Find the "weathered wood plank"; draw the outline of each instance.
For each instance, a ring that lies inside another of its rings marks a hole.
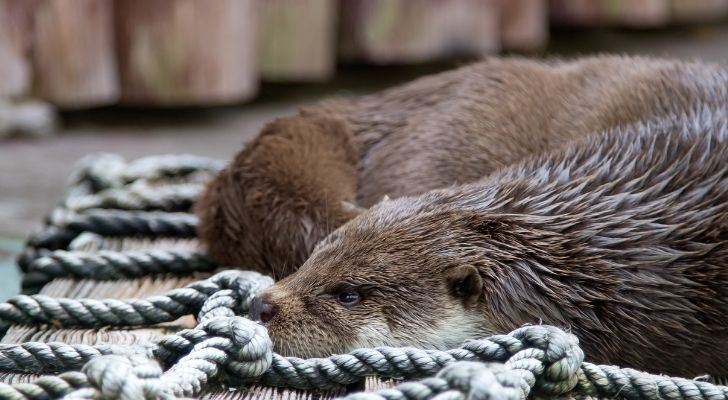
[[[341,30],[340,55],[344,60],[366,61],[383,64],[394,63],[410,63],[428,61],[456,56],[479,56],[495,52],[500,49],[499,9],[497,0],[431,0],[409,1],[369,0],[348,0],[341,3]]]
[[[500,26],[501,44],[503,48],[507,50],[530,51],[541,49],[546,46],[548,39],[548,4],[547,0],[500,0]]]
[[[671,4],[672,8],[672,20],[676,23],[694,23],[715,22],[725,18],[728,13],[728,0],[672,0]]]
[[[600,26],[606,24],[607,20],[606,12],[603,6],[603,2],[599,0],[550,0],[549,5],[550,20],[554,25],[561,26],[577,26],[581,27],[594,26]]]
[[[601,0],[606,3],[605,6],[608,14],[607,19],[614,25],[619,25],[642,28],[649,27],[658,27],[668,25],[671,19],[671,7],[670,0]]]
[[[233,103],[251,98],[257,90],[258,76],[256,39],[258,14],[255,0],[158,0],[151,2],[144,0],[117,0],[116,6],[117,46],[122,89],[122,102],[126,104],[145,105],[209,105]]]
[[[35,84],[37,95],[63,108],[80,108],[110,104],[117,101],[119,93],[113,35],[113,0],[42,0],[35,11],[33,52]]]
[[[215,400],[257,400],[261,399],[270,400],[325,400],[339,397],[345,394],[344,390],[324,393],[313,391],[307,391],[293,390],[261,386],[253,386],[244,390],[215,391],[207,393],[201,397],[202,399]]]
[[[402,382],[392,379],[384,379],[377,377],[373,376],[369,376],[365,378],[364,386],[364,390],[369,391],[374,391],[391,388]]]
[[[32,76],[32,67],[29,55],[32,36],[31,29],[31,22],[33,11],[37,5],[37,0],[20,1],[16,0],[0,0],[0,97],[11,96],[19,96],[25,94],[29,90]]]
[[[607,25],[612,26],[624,26],[638,28],[660,27],[669,24],[671,20],[671,0],[551,0],[550,5],[551,20],[555,25],[587,27],[595,27]]]
[[[336,58],[337,1],[333,0],[267,0],[262,3],[259,38],[259,62],[263,79],[270,81],[320,81],[330,78],[334,73]]]

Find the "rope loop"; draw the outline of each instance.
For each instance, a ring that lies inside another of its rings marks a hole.
[[[0,399],[172,399],[199,395],[213,381],[235,386],[257,383],[299,389],[327,390],[358,382],[367,375],[423,380],[372,393],[351,395],[348,399],[385,400],[466,399],[521,400],[531,396],[621,398],[629,400],[728,400],[728,388],[704,382],[658,376],[610,366],[598,366],[583,362],[584,355],[575,336],[558,328],[544,325],[524,326],[510,333],[466,342],[459,348],[447,350],[384,347],[359,349],[325,358],[302,359],[274,354],[272,342],[263,326],[244,317],[256,292],[274,283],[272,279],[255,272],[230,270],[147,299],[107,300],[53,298],[45,296],[18,296],[0,305],[0,323],[59,323],[63,326],[126,326],[171,321],[187,314],[197,314],[197,326],[166,336],[150,346],[68,345],[61,343],[30,343],[0,346],[0,368],[10,371],[59,371],[82,368],[82,372],[66,372],[59,375],[42,377],[32,384],[0,385]],[[56,259],[48,258],[37,265],[51,265]]]
[[[162,371],[158,363],[146,357],[138,356],[107,355],[93,359],[86,364],[82,371],[88,378],[90,386],[99,390],[103,398],[108,399],[133,400],[158,398],[164,391],[147,380],[157,379],[162,375]]]

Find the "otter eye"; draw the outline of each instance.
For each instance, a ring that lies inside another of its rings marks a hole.
[[[344,291],[339,293],[337,297],[337,301],[343,306],[349,307],[355,305],[360,301],[360,297],[359,293],[352,291]]]

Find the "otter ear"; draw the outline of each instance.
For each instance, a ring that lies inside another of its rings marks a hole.
[[[461,299],[466,306],[476,303],[482,292],[482,278],[475,267],[468,265],[463,265],[449,268],[445,273],[446,283],[451,294],[457,298]]]

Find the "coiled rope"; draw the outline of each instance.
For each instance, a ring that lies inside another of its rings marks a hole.
[[[133,278],[168,273],[179,275],[188,275],[196,272],[209,271],[213,270],[217,265],[202,252],[179,250],[164,250],[130,251],[120,252],[103,250],[93,253],[87,252],[58,250],[34,259],[26,268],[22,283],[23,289],[42,286],[55,278],[71,277],[81,279],[112,280],[116,279]]]
[[[78,162],[72,175],[69,197],[81,194],[95,193],[106,189],[119,188],[137,181],[153,181],[164,179],[183,178],[195,173],[203,173],[214,174],[221,170],[225,165],[224,161],[189,154],[159,155],[140,158],[131,162],[126,162],[123,157],[115,154],[103,153],[87,156]]]
[[[61,207],[52,213],[44,230],[30,237],[27,244],[29,248],[17,260],[23,272],[40,255],[38,249],[66,250],[71,242],[82,232],[89,232],[111,237],[194,237],[197,220],[195,216],[188,213],[207,179],[224,167],[225,162],[192,155],[170,155],[146,157],[127,163],[122,157],[112,154],[101,154],[86,157],[77,164],[67,196]],[[158,182],[167,180],[173,184],[162,185]]]
[[[197,217],[193,214],[156,212],[95,209],[90,209],[77,214],[67,215],[65,221],[58,225],[50,225],[43,231],[31,236],[27,242],[30,247],[54,250],[66,249],[73,239],[83,232],[95,233],[103,236],[120,237],[163,237],[192,238],[196,236]]]
[[[81,211],[96,208],[150,211],[155,210],[170,212],[186,212],[190,210],[195,199],[199,194],[204,186],[200,183],[185,183],[170,185],[151,185],[144,182],[140,184],[132,184],[127,187],[106,189],[94,194],[82,194],[70,197],[64,203],[65,208],[76,211]]]
[[[33,384],[0,385],[0,398],[4,399],[77,398],[148,399],[198,395],[212,380],[240,386],[252,382],[301,389],[330,389],[357,382],[367,375],[375,375],[411,379],[437,375],[419,382],[406,383],[394,388],[370,394],[359,394],[352,398],[384,399],[474,398],[519,399],[534,393],[544,396],[573,396],[620,397],[629,399],[718,400],[728,399],[728,388],[703,382],[645,374],[634,370],[585,363],[576,337],[557,328],[548,326],[526,326],[510,333],[468,342],[459,348],[446,351],[386,347],[358,350],[325,358],[300,359],[272,354],[272,345],[263,327],[243,317],[255,293],[273,282],[268,278],[249,271],[224,271],[209,278],[146,300],[113,300],[125,304],[146,303],[144,313],[115,314],[113,318],[96,318],[107,321],[101,325],[124,326],[144,318],[154,321],[175,319],[185,313],[197,313],[198,325],[163,338],[149,347],[93,346],[30,343],[0,346],[0,369],[16,372],[38,371],[51,372],[82,368],[82,374],[66,372],[54,377],[41,377]],[[47,323],[50,315],[61,316],[57,321],[63,324],[99,324],[67,312],[62,314],[54,303],[37,302],[34,313],[16,312],[17,304],[27,304],[16,300],[0,305],[3,322]],[[102,309],[97,305],[91,306],[88,299],[54,299],[59,304],[74,307],[83,305],[92,310]],[[96,300],[101,304],[110,304],[111,300]],[[170,303],[175,303],[175,311],[170,312]],[[148,315],[166,315],[159,319]],[[178,298],[193,299],[186,303]],[[17,296],[25,299],[39,296]]]
[[[252,272],[242,274],[232,270],[219,273],[210,278],[192,283],[182,288],[172,289],[164,294],[143,299],[107,299],[101,300],[89,299],[56,298],[43,295],[17,295],[0,305],[0,323],[9,323],[22,325],[39,324],[51,324],[64,327],[128,326],[148,325],[172,321],[199,310],[208,298],[224,289],[234,287],[239,290],[250,287],[258,287],[272,283],[271,279]],[[238,307],[246,307],[250,299],[245,298]]]

